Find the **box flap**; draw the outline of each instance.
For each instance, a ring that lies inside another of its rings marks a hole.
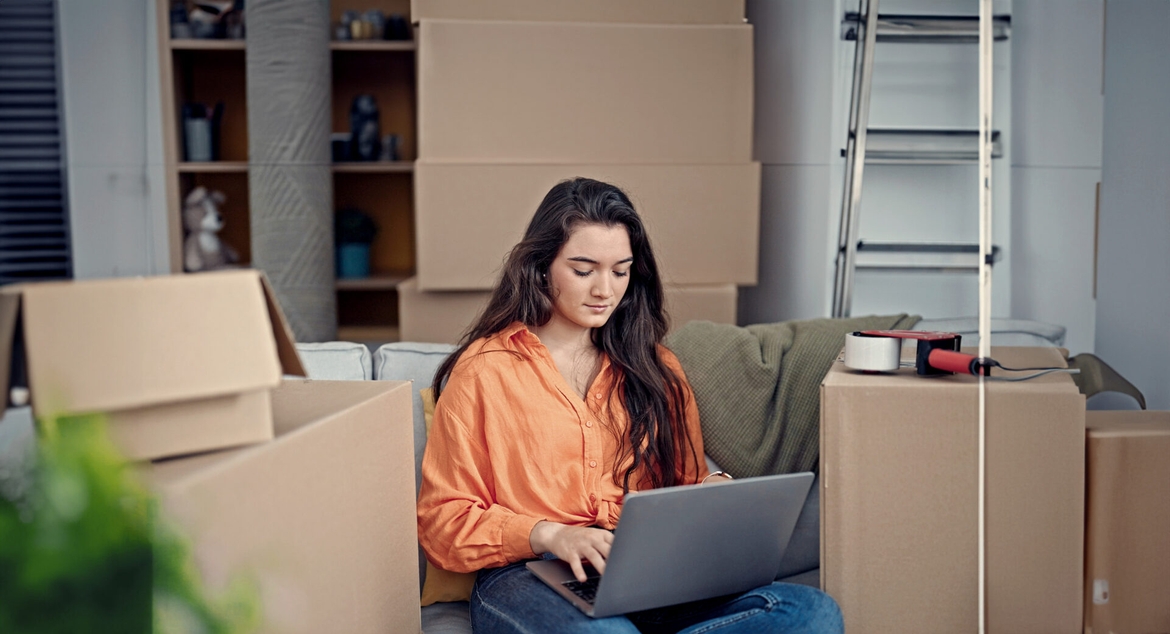
[[[307,375],[295,346],[295,338],[279,304],[270,283],[265,275],[261,274],[260,278],[280,361],[284,374],[306,377]]]
[[[21,287],[23,330],[34,409],[38,416],[122,409],[233,393],[279,385],[282,371],[272,322],[257,271],[238,270],[184,275],[33,284]]]

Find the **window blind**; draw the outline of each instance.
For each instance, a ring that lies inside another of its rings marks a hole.
[[[72,269],[66,196],[56,39],[55,0],[0,0],[0,284],[70,277]]]

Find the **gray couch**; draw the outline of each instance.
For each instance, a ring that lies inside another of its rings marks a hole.
[[[439,365],[455,347],[444,344],[418,343],[394,343],[381,346],[372,355],[364,345],[344,342],[331,342],[319,344],[299,344],[298,348],[311,379],[345,380],[409,380],[413,382],[416,483],[420,475],[420,466],[426,440],[425,422],[419,391],[430,384]],[[790,545],[777,575],[778,579],[815,586],[819,585],[819,491],[814,482],[813,491],[803,509]],[[427,634],[471,633],[467,602],[433,604],[422,609],[423,631]],[[420,553],[420,585],[424,581],[425,562]]]
[[[426,441],[425,423],[419,391],[430,385],[439,364],[455,347],[444,344],[402,342],[383,345],[371,355],[365,345],[341,342],[319,344],[298,344],[310,378],[338,379],[413,380],[416,483],[419,479],[421,460]],[[819,587],[819,482],[815,482],[803,509],[776,578],[783,581]],[[1063,327],[1018,320],[993,320],[993,345],[1058,346],[1063,344],[1065,331]],[[462,634],[471,632],[467,603],[436,603],[422,609],[423,631],[427,634]],[[964,345],[978,345],[977,320],[968,319],[922,320],[915,329],[953,331],[964,335]],[[426,563],[420,552],[420,586],[424,579]]]

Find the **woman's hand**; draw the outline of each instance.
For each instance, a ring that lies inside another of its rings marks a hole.
[[[530,544],[534,553],[538,554],[551,553],[568,563],[578,581],[584,582],[587,578],[581,560],[587,560],[600,574],[604,574],[606,559],[609,554],[614,535],[603,529],[573,526],[547,521],[540,521],[533,528],[530,534]]]

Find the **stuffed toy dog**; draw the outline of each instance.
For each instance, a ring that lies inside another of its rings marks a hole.
[[[187,234],[184,244],[184,269],[189,272],[226,268],[238,261],[238,254],[229,246],[222,241],[217,234],[224,226],[223,218],[217,207],[225,201],[224,195],[218,191],[209,192],[205,187],[199,186],[190,192],[185,200],[183,212],[183,223]]]

